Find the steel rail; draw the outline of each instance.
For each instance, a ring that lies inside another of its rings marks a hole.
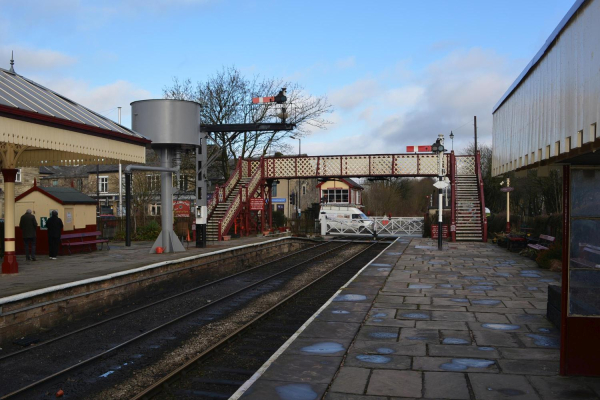
[[[330,243],[330,241],[303,249],[268,262],[210,282],[187,290],[165,298],[128,311],[98,322],[94,323],[57,337],[23,349],[0,357],[0,362],[17,355],[36,350],[44,346],[64,339],[74,335],[115,320],[151,307],[177,298],[207,287],[247,273],[251,272],[269,265],[310,250],[316,249]],[[217,260],[199,264],[187,268],[193,268],[222,261],[231,258],[255,252],[257,251],[252,251],[241,254],[232,256]],[[152,276],[147,279],[156,278],[156,276]]]
[[[53,379],[88,364],[147,336],[184,319],[200,311],[214,306],[228,299],[298,267],[330,253],[343,247],[347,246],[353,242],[350,241],[343,244],[309,259],[301,262],[251,284],[234,292],[212,301],[211,303],[204,305],[188,312],[130,339],[87,359],[32,383],[3,396],[0,399],[7,399],[19,395]]]
[[[340,268],[364,253],[376,245],[382,243],[385,239],[381,239],[344,261],[326,273],[305,285],[253,319],[215,344],[211,346],[198,355],[159,380],[143,391],[131,398],[131,400],[151,399],[162,391],[162,387],[166,386],[175,381],[189,370],[193,368],[195,364],[203,360],[222,347],[237,336],[245,332],[254,324],[269,315],[278,308],[297,296],[310,287],[328,276]]]

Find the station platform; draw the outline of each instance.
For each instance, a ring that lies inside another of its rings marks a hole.
[[[196,248],[194,243],[190,243],[185,252],[156,254],[149,254],[154,242],[132,242],[132,247],[126,247],[124,242],[110,242],[110,251],[105,249],[87,253],[59,256],[57,260],[50,260],[47,255],[40,255],[36,257],[38,261],[26,261],[25,256],[17,256],[19,267],[19,274],[0,274],[0,299],[18,294],[98,277],[102,277],[112,274],[135,269],[157,263],[172,261],[235,247],[260,243],[274,239],[274,237],[261,237],[240,238],[229,241],[210,242],[206,248]]]
[[[333,297],[249,380],[230,399],[335,400],[383,400],[412,398],[441,399],[600,399],[600,378],[559,377],[559,331],[545,318],[548,284],[559,283],[559,274],[539,268],[535,262],[494,245],[481,243],[446,243],[443,251],[430,239],[398,239],[367,266]]]

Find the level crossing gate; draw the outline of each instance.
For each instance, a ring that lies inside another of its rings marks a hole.
[[[221,240],[231,230],[235,223],[239,225],[241,233],[246,235],[259,229],[251,219],[251,198],[263,198],[262,204],[270,204],[272,182],[277,179],[377,177],[438,177],[438,156],[433,154],[394,154],[319,156],[264,157],[258,159],[238,160],[236,167],[226,183],[216,187],[213,197],[207,208],[208,213],[207,234],[209,240]],[[487,228],[479,152],[474,156],[457,156],[452,152],[443,155],[442,166],[451,183],[452,200],[450,229],[452,240],[487,240]],[[264,207],[261,213],[260,229],[266,226]]]
[[[384,237],[411,236],[415,236],[422,237],[424,226],[424,217],[394,217],[390,218],[384,217],[371,217],[367,220],[332,218],[325,215],[320,221],[321,225],[321,235],[375,235]]]

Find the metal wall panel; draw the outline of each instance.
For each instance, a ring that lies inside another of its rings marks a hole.
[[[497,175],[540,161],[540,149],[543,160],[567,152],[569,137],[572,149],[578,147],[578,132],[583,131],[582,145],[593,140],[590,133],[593,124],[600,122],[600,0],[589,0],[582,5],[545,55],[493,114],[493,174]],[[559,150],[555,144],[560,141]]]

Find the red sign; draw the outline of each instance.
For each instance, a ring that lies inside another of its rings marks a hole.
[[[190,201],[173,201],[173,208],[174,216],[177,217],[189,217],[190,215],[191,205]]]
[[[431,229],[431,235],[432,239],[437,239],[438,237],[438,225],[436,224],[432,224]],[[449,236],[449,232],[448,225],[442,225],[442,238],[448,238]]]
[[[263,208],[265,204],[265,202],[263,198],[251,198],[250,201],[250,210],[255,211],[259,210],[263,210]]]
[[[431,152],[431,146],[407,146],[406,149],[406,151],[410,153],[415,152]]]

